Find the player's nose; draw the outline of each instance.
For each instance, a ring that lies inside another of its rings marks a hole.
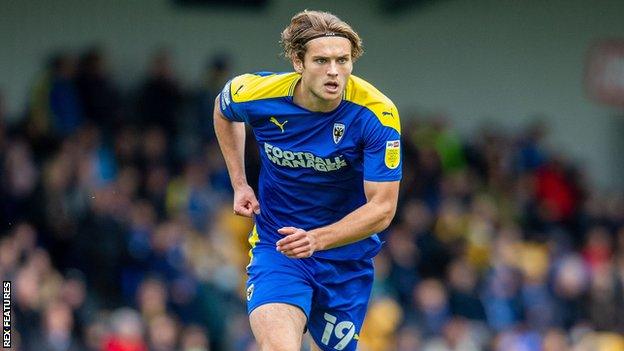
[[[329,64],[327,74],[331,76],[337,76],[338,74],[338,70],[337,63],[333,61]]]

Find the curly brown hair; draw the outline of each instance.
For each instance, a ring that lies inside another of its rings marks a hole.
[[[346,23],[331,13],[319,11],[304,10],[298,13],[292,18],[290,23],[282,32],[280,42],[284,49],[284,57],[288,59],[298,58],[303,61],[306,50],[306,43],[312,39],[330,33],[335,34],[329,34],[347,38],[351,43],[351,53],[353,61],[358,59],[363,53],[362,41],[358,34]]]

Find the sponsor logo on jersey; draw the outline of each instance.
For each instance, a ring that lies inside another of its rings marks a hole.
[[[271,117],[270,117],[269,121],[279,127],[282,133],[284,132],[284,125],[289,121],[287,120],[282,123],[281,123],[273,116]]]
[[[321,172],[326,172],[335,171],[348,166],[343,154],[332,158],[321,158],[309,152],[296,152],[288,150],[284,150],[278,147],[265,142],[264,145],[264,151],[270,161],[277,165],[292,168],[311,168]]]
[[[390,169],[395,169],[399,166],[400,162],[400,140],[394,140],[386,142],[385,159],[384,157],[386,167]]]
[[[344,134],[345,130],[345,125],[341,123],[335,123],[333,127],[333,134],[332,132],[334,143],[337,144],[338,144],[342,138]]]

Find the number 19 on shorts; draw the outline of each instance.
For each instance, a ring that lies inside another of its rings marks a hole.
[[[321,342],[325,345],[329,345],[329,343],[332,333],[340,340],[333,348],[336,350],[343,350],[354,337],[355,335],[355,328],[354,324],[350,321],[344,321],[337,323],[337,318],[331,314],[325,313],[323,318],[327,321],[322,337]]]

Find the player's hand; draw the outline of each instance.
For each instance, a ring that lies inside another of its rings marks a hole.
[[[233,210],[234,214],[251,218],[255,214],[260,214],[260,206],[258,201],[253,190],[248,184],[239,188],[235,189],[234,196]]]
[[[285,255],[291,258],[306,258],[311,256],[317,249],[317,242],[316,237],[312,233],[299,228],[291,227],[283,227],[277,231],[285,237],[276,242],[276,249]]]

